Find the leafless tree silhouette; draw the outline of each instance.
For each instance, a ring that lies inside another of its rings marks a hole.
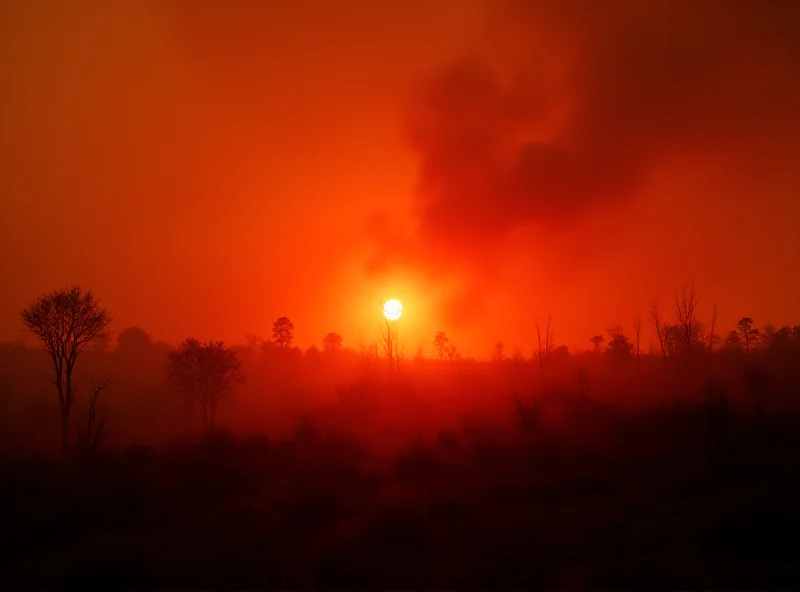
[[[537,353],[539,365],[540,382],[543,380],[544,368],[547,361],[554,348],[554,334],[551,328],[552,315],[548,315],[547,323],[543,333],[542,328],[537,319],[534,319],[537,338]]]
[[[633,325],[635,340],[636,368],[639,369],[640,363],[641,341],[641,335],[642,319],[641,315],[637,315],[633,320]]]
[[[659,306],[657,302],[653,301],[650,307],[650,318],[656,333],[659,343],[662,358],[666,358],[667,354],[666,349],[666,341],[664,333],[664,328]]]
[[[698,302],[693,281],[690,285],[683,284],[678,292],[676,292],[674,308],[677,321],[678,355],[686,368],[691,363],[695,346],[700,341],[702,326],[695,314]]]
[[[398,341],[398,327],[395,322],[385,319],[385,324],[381,336],[381,348],[388,362],[390,369],[399,369],[400,355]]]
[[[107,329],[112,319],[96,300],[91,291],[83,291],[78,285],[67,289],[59,289],[40,297],[21,312],[21,318],[26,328],[40,339],[50,356],[53,366],[53,374],[51,379],[57,387],[62,431],[62,454],[67,455],[69,448],[69,428],[70,414],[75,392],[72,380],[74,368],[79,355],[87,346],[97,339],[107,334]]]
[[[98,382],[93,381],[86,408],[78,410],[83,411],[83,420],[78,424],[77,435],[77,443],[79,451],[86,457],[90,457],[96,454],[108,435],[107,426],[109,418],[101,408],[99,404],[100,395],[111,383],[111,378],[101,377]],[[81,405],[76,402],[77,407]]]
[[[709,353],[713,352],[716,336],[715,334],[718,317],[719,312],[717,303],[714,302],[713,306],[711,322],[708,337],[708,349]]]

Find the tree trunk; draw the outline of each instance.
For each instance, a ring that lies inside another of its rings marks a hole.
[[[65,403],[60,406],[62,441],[61,445],[62,449],[62,456],[66,458],[68,455],[70,446],[69,437],[69,408]]]
[[[72,400],[73,400],[73,389],[71,380],[71,376],[73,367],[69,360],[66,362],[65,375],[65,381],[66,383],[64,397],[64,404],[61,410],[62,418],[62,455],[67,456],[70,448],[69,433],[69,418]]]

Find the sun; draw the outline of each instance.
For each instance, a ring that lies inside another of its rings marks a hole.
[[[402,314],[403,310],[402,304],[399,300],[393,299],[385,301],[383,309],[383,313],[386,319],[390,321],[395,321],[399,319]]]

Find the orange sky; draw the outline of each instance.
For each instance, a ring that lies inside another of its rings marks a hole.
[[[93,289],[116,318],[116,328],[139,325],[157,338],[173,341],[189,336],[241,342],[249,332],[269,336],[273,319],[286,314],[295,322],[297,342],[304,348],[336,329],[349,345],[376,335],[383,299],[398,296],[406,305],[400,333],[408,355],[443,329],[464,354],[487,357],[496,339],[531,351],[533,318],[553,314],[557,342],[584,349],[589,337],[646,311],[652,297],[666,301],[681,282],[695,278],[704,315],[716,298],[725,330],[743,315],[780,324],[800,322],[800,239],[795,231],[800,217],[800,78],[799,5],[787,0],[641,3],[633,0],[567,3],[478,0],[301,2],[162,0],[41,1],[0,3],[0,278],[0,340],[20,337],[19,308],[44,291],[75,282]]]

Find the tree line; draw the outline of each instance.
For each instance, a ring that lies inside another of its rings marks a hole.
[[[49,356],[51,364],[50,379],[57,393],[60,418],[62,451],[66,455],[70,447],[70,419],[77,395],[72,375],[79,356],[91,344],[105,340],[113,319],[91,292],[77,286],[53,291],[40,297],[21,311],[21,319],[26,329],[38,338]],[[709,325],[704,323],[697,317],[697,296],[692,286],[683,288],[676,294],[672,309],[674,318],[667,322],[655,302],[650,309],[650,320],[657,338],[660,356],[666,362],[689,366],[693,360],[712,353],[739,352],[744,355],[761,352],[792,356],[800,350],[800,326],[777,328],[769,323],[758,329],[751,317],[743,317],[724,338],[716,333],[717,315],[716,305]],[[167,352],[166,373],[170,384],[180,393],[187,408],[196,405],[202,410],[203,425],[206,430],[212,429],[219,402],[237,385],[244,381],[236,351],[221,341],[202,341],[188,337]],[[608,339],[603,335],[592,336],[589,340],[593,348],[589,355],[603,355],[617,366],[641,359],[641,316],[633,321],[633,340],[629,339],[619,324],[606,329]],[[536,348],[528,359],[518,349],[510,359],[505,356],[503,342],[496,342],[491,357],[493,362],[509,361],[536,361],[542,378],[546,364],[571,357],[566,345],[557,346],[550,316],[545,325],[535,320]],[[85,422],[78,430],[78,442],[82,447],[92,448],[98,445],[105,431],[106,418],[98,410],[98,398],[111,381],[105,377],[101,377],[92,384],[84,411]],[[247,340],[249,347],[280,351],[291,350],[294,339],[294,325],[288,317],[280,317],[273,323],[271,340],[265,340],[250,334]],[[432,345],[439,361],[456,361],[464,359],[444,331],[439,331],[433,338]],[[387,333],[383,355],[396,368],[402,356],[393,333]],[[342,351],[344,341],[340,333],[330,332],[322,338],[324,352],[333,353]],[[365,348],[361,342],[358,353],[363,360],[377,364],[382,357],[377,343]],[[425,357],[421,344],[417,352],[417,360]]]

